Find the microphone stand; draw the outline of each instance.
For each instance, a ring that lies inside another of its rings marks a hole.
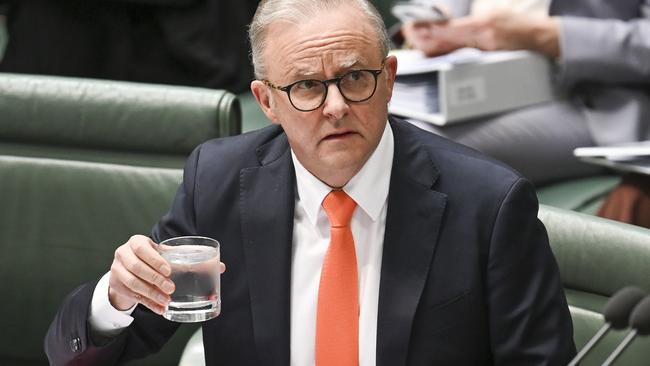
[[[586,355],[604,336],[611,328],[611,323],[605,323],[598,331],[581,350],[571,362],[566,366],[576,366]]]
[[[637,334],[637,330],[633,329],[624,339],[610,355],[601,366],[610,366],[620,355],[626,347],[630,344]]]

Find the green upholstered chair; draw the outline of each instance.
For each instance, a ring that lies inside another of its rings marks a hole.
[[[540,203],[559,208],[595,215],[609,192],[617,186],[621,182],[621,177],[615,174],[607,175],[606,174],[582,178],[559,182],[544,186],[537,189],[537,196]]]
[[[182,177],[182,170],[26,157],[0,156],[0,253],[0,292],[3,296],[0,302],[0,366],[46,365],[47,361],[43,348],[43,340],[49,325],[64,297],[80,284],[100,277],[109,269],[115,249],[135,233],[148,234],[155,223],[169,208]],[[177,365],[183,348],[196,327],[182,326],[160,353],[147,359],[132,362],[130,365],[170,366]]]
[[[266,117],[260,108],[251,91],[248,91],[237,95],[241,105],[242,123],[242,132],[248,132],[268,126],[271,122]]]
[[[618,290],[629,285],[635,285],[650,293],[650,230],[572,211],[540,205],[539,217],[547,229],[551,245],[559,266],[574,325],[574,339],[579,350],[591,338],[604,323],[602,311],[607,300]],[[615,364],[622,366],[632,366],[647,365],[650,361],[650,338],[637,338]],[[611,331],[609,335],[594,349],[581,364],[583,366],[600,365],[623,338],[626,332]]]
[[[636,285],[650,292],[650,231],[642,228],[571,211],[540,204],[539,217],[546,227],[549,235],[551,246],[558,262],[574,326],[574,338],[578,349],[582,348],[604,323],[602,311],[607,300],[619,289],[629,285]],[[647,365],[650,359],[650,338],[637,338],[615,364],[622,366],[634,366]],[[580,365],[586,366],[600,365],[623,338],[626,332],[612,331],[587,357]],[[180,366],[195,366],[204,365],[202,338],[200,329],[191,338],[182,355]]]
[[[75,78],[0,73],[0,154],[22,156],[46,157],[160,167],[182,167],[186,158],[195,146],[211,138],[239,134],[241,130],[241,114],[239,102],[235,95],[222,90]]]

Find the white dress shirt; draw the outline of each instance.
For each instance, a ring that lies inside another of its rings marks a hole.
[[[357,257],[359,281],[359,366],[372,366],[376,365],[376,344],[378,301],[382,254],[387,208],[387,201],[394,151],[394,142],[391,128],[388,122],[377,147],[361,170],[342,188],[358,205],[351,219],[351,225]],[[332,188],[320,181],[302,166],[291,151],[296,174],[297,194],[295,206],[293,234],[290,327],[291,365],[313,365],[315,361],[315,335],[317,299],[321,268],[330,238],[328,219],[320,204]],[[120,311],[112,307],[108,298],[108,286],[109,272],[102,277],[94,291],[89,319],[93,333],[105,336],[116,335],[134,320],[130,315],[133,310]]]
[[[358,205],[351,219],[351,227],[355,244],[359,279],[359,366],[374,366],[376,362],[376,343],[378,300],[382,253],[387,209],[387,201],[394,149],[393,133],[388,122],[382,137],[376,149],[363,167],[346,185],[343,189]],[[291,365],[314,365],[315,357],[316,310],[321,268],[330,240],[329,221],[321,205],[324,198],[332,189],[315,177],[303,167],[292,152],[292,157],[296,172],[297,194],[295,206],[292,255],[291,302],[291,324],[290,328],[291,342]]]

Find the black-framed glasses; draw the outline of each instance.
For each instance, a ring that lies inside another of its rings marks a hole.
[[[261,81],[270,87],[287,93],[289,100],[293,107],[300,111],[307,112],[315,110],[322,106],[327,97],[329,83],[335,83],[342,96],[349,102],[363,102],[369,99],[374,95],[377,85],[377,78],[383,71],[385,60],[383,60],[380,69],[373,69],[351,70],[336,78],[325,80],[310,79],[300,80],[285,86],[277,86],[265,79]]]

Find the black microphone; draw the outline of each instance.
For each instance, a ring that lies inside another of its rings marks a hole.
[[[608,366],[612,364],[637,335],[645,336],[650,334],[650,296],[647,296],[635,307],[630,316],[629,324],[632,330],[610,355],[602,365],[604,366]]]
[[[645,295],[644,291],[639,288],[630,286],[622,289],[617,292],[610,298],[606,304],[603,312],[605,320],[605,324],[600,329],[571,361],[567,366],[576,366],[587,354],[605,335],[611,329],[621,330],[627,328],[630,314],[637,304],[642,300]]]

